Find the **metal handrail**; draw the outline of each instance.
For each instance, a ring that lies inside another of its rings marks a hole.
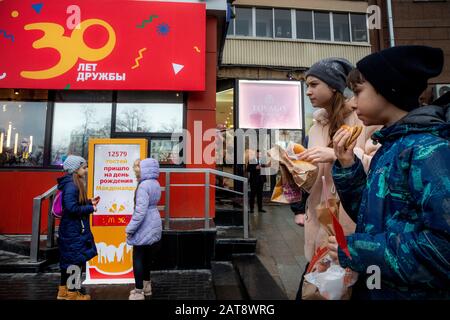
[[[32,231],[30,247],[30,258],[32,262],[37,262],[38,260],[40,240],[41,214],[41,210],[42,200],[50,199],[48,211],[47,232],[47,248],[50,248],[54,246],[54,237],[55,221],[52,213],[51,212],[52,206],[57,190],[57,184],[44,193],[38,196],[33,199],[32,227]]]
[[[165,173],[166,183],[165,196],[166,194],[166,207],[170,199],[170,187],[195,186],[205,186],[205,229],[209,229],[209,212],[210,208],[209,197],[210,193],[209,192],[211,187],[242,195],[244,199],[243,202],[244,237],[246,240],[249,236],[248,198],[248,178],[231,174],[217,170],[208,168],[190,168],[186,169],[176,168],[164,168],[159,171]],[[205,173],[205,184],[170,184],[170,177],[172,173]],[[209,182],[210,174],[236,180],[243,182],[243,192],[234,191],[212,185]],[[170,230],[170,208],[166,208],[165,213],[165,226],[166,230]]]
[[[158,210],[165,210],[164,222],[166,230],[170,230],[170,193],[172,187],[201,186],[205,186],[205,209],[204,214],[205,230],[210,228],[209,218],[210,204],[210,187],[238,194],[243,196],[244,239],[249,237],[248,194],[248,178],[239,176],[213,169],[207,168],[163,168],[159,171],[165,174],[165,186],[161,187],[161,191],[165,192],[165,206],[158,206]],[[34,262],[38,261],[40,238],[41,214],[41,206],[43,200],[49,199],[47,241],[47,247],[50,248],[54,246],[54,242],[55,220],[51,210],[57,189],[56,185],[44,193],[38,196],[33,199],[32,232],[30,248],[30,259]],[[179,173],[183,174],[190,173],[201,173],[205,174],[205,184],[171,184],[170,181],[171,174],[176,174]],[[210,175],[212,174],[243,182],[243,192],[227,189],[210,184]]]

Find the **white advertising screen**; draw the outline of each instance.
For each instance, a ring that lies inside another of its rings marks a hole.
[[[101,200],[94,215],[132,215],[134,208],[134,195],[137,184],[137,180],[133,168],[133,164],[135,160],[140,158],[140,145],[108,144],[95,144],[94,177],[94,196],[101,196]]]
[[[303,125],[302,112],[302,89],[301,82],[295,81],[257,81],[239,80],[238,96],[239,127],[251,129],[302,129]]]

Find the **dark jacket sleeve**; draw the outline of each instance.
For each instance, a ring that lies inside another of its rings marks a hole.
[[[256,174],[257,169],[256,168],[257,165],[255,164],[248,163],[247,166],[247,171],[252,175]]]
[[[364,170],[363,164],[359,158],[355,156],[355,161],[354,165],[348,168],[343,168],[337,160],[332,169],[333,180],[342,205],[345,210],[351,219],[356,223],[363,192],[366,186],[367,176]]]
[[[412,164],[409,171],[408,184],[412,198],[411,208],[415,208],[422,222],[419,229],[406,230],[401,233],[380,233],[376,234],[356,233],[347,237],[349,249],[353,260],[348,259],[340,248],[338,252],[340,265],[361,272],[366,272],[366,268],[371,265],[378,265],[383,278],[389,279],[394,282],[407,285],[420,284],[432,287],[450,286],[450,168],[448,164],[450,157],[450,149],[447,142],[439,147],[433,149],[431,155],[429,150],[420,150],[412,156]]]
[[[95,210],[91,204],[81,205],[79,202],[79,192],[75,185],[70,183],[66,187],[63,193],[63,206],[70,214],[79,216],[80,218],[90,214]]]

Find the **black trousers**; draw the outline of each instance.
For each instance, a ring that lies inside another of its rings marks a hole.
[[[81,278],[83,267],[85,265],[77,265],[80,271],[78,274],[73,272],[68,274],[67,269],[61,269],[61,276],[60,285],[62,286],[66,286],[70,276],[75,275],[77,275],[76,279],[74,279],[72,280],[68,287],[74,284],[73,282],[75,281],[80,283],[81,286]],[[75,291],[78,289],[74,288],[73,289],[69,289],[69,291]]]
[[[262,197],[263,199],[263,187],[264,183],[252,183],[250,187],[251,187],[250,192],[250,209],[252,212],[254,208],[255,198],[256,196],[257,200],[258,210],[262,210],[263,206]]]
[[[151,245],[137,246],[133,246],[133,267],[135,282],[136,289],[143,289],[143,281],[150,281],[150,272],[156,255],[160,249],[161,241],[159,241]]]

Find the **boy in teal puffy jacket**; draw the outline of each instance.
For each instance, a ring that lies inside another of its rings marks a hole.
[[[348,83],[355,93],[358,115],[365,125],[385,125],[373,135],[374,143],[380,143],[381,147],[373,158],[367,176],[361,163],[353,153],[354,143],[346,149],[345,144],[351,135],[344,129],[339,130],[334,137],[334,147],[337,159],[333,168],[333,178],[343,206],[357,224],[356,233],[346,237],[351,259],[339,248],[334,237],[330,237],[328,247],[332,255],[342,267],[348,267],[360,274],[358,283],[354,286],[353,295],[354,299],[450,299],[450,112],[449,107],[433,106],[419,107],[419,96],[426,89],[428,79],[439,75],[443,67],[443,50],[422,46],[402,46],[387,49],[370,55],[358,62],[357,67],[348,77]],[[371,282],[374,278],[368,270],[369,266],[376,266],[380,272],[381,288],[370,288],[366,282]]]

